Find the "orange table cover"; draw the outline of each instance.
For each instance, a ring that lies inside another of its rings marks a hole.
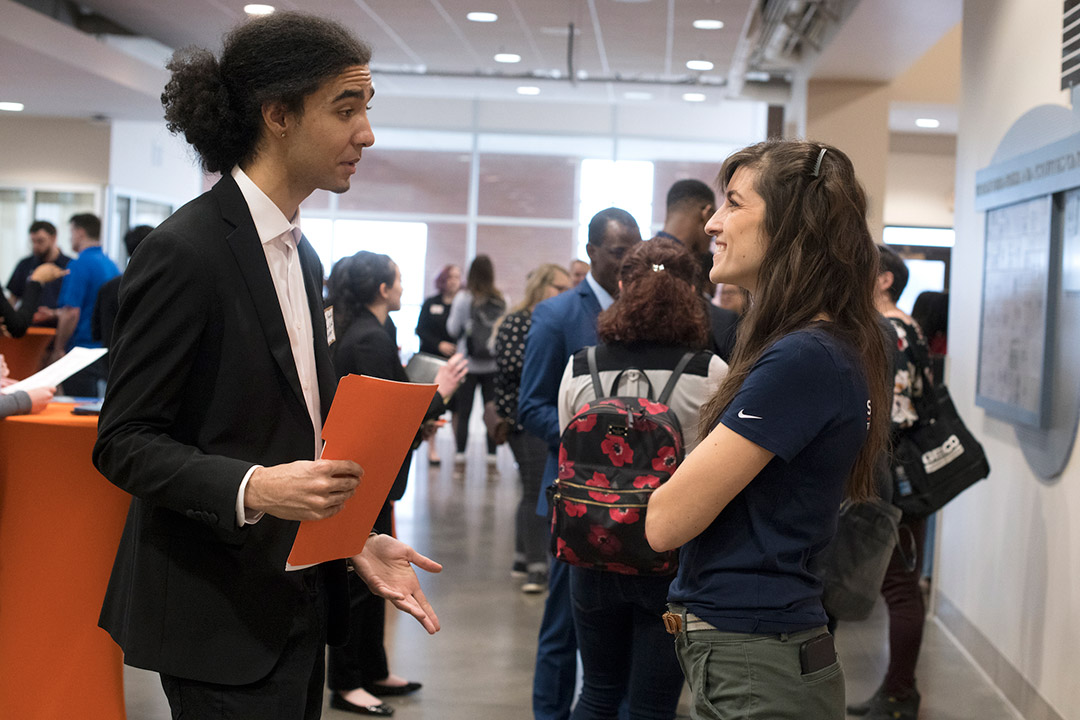
[[[0,355],[4,356],[12,377],[17,380],[22,380],[39,371],[42,367],[46,350],[55,335],[55,328],[27,328],[27,332],[23,337],[16,339],[0,335]]]
[[[108,482],[92,467],[91,452],[96,436],[97,417],[71,415],[71,405],[53,403],[41,414],[0,419],[0,717],[23,720],[54,720],[77,717],[81,720],[124,720],[125,714],[121,652],[105,631],[97,627],[98,616],[131,497]]]

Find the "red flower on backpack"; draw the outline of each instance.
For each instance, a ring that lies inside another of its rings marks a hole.
[[[634,430],[644,433],[649,433],[655,430],[659,426],[656,422],[642,415],[634,417],[633,426]]]
[[[588,542],[599,550],[603,555],[613,555],[619,552],[622,548],[622,544],[620,540],[604,527],[597,525],[593,525],[590,530]]]
[[[640,514],[638,508],[610,508],[609,513],[610,517],[616,522],[623,524],[634,524],[640,520]]]
[[[586,486],[609,489],[610,487],[610,481],[606,476],[599,472],[594,472],[593,477],[585,482]],[[592,499],[598,502],[602,502],[613,503],[619,500],[619,495],[615,494],[590,491],[589,494]]]
[[[566,449],[560,445],[558,461],[558,478],[562,480],[571,479],[574,475],[574,462],[568,460]]]
[[[657,489],[661,481],[658,477],[650,475],[645,475],[643,476],[638,476],[632,483],[635,488],[642,489]]]
[[[580,561],[576,554],[572,549],[568,547],[564,539],[560,538],[557,538],[556,543],[556,557],[563,559],[572,564],[579,564]]]
[[[651,414],[657,414],[668,411],[669,407],[664,404],[651,401],[644,398],[640,400],[642,406]]]
[[[593,414],[577,418],[572,424],[575,431],[580,432],[588,432],[594,429],[597,422],[597,415]]]
[[[621,563],[615,563],[609,562],[604,564],[604,570],[629,575],[637,575],[641,573],[637,568]]]
[[[619,467],[632,462],[633,458],[633,451],[624,438],[610,435],[605,438],[601,445],[602,452],[607,455],[612,464]]]
[[[584,504],[574,503],[568,500],[564,500],[564,510],[569,517],[580,517],[586,514],[587,508]]]
[[[657,457],[652,460],[652,465],[653,469],[659,472],[672,472],[677,464],[676,451],[674,447],[669,446],[665,446],[658,449]]]

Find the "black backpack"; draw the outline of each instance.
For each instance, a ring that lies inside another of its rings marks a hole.
[[[490,346],[490,342],[495,324],[505,311],[506,305],[502,299],[495,297],[489,297],[482,301],[478,302],[474,299],[471,306],[469,327],[466,338],[467,356],[477,359],[494,359],[494,354]]]
[[[551,550],[556,558],[572,565],[633,575],[672,575],[677,569],[678,550],[657,553],[649,547],[644,531],[646,506],[651,493],[669,479],[685,455],[680,421],[667,403],[682,372],[696,353],[684,354],[656,401],[650,399],[653,395],[652,385],[642,371],[649,388],[648,397],[613,396],[626,369],[619,373],[605,396],[596,364],[596,347],[589,347],[586,354],[596,399],[578,410],[560,438],[558,476],[548,491],[552,517]]]

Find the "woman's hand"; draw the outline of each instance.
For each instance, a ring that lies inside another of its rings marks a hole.
[[[445,401],[454,393],[467,373],[468,369],[468,362],[462,354],[458,353],[450,357],[447,363],[438,370],[435,380],[438,386],[438,391]]]
[[[438,345],[438,350],[443,356],[450,357],[456,353],[456,346],[454,343],[447,341],[441,341]]]
[[[45,284],[68,275],[70,271],[62,268],[53,263],[43,263],[36,268],[31,274],[29,278],[30,281]]]
[[[42,412],[55,395],[56,387],[49,387],[47,388],[33,388],[26,391],[31,400],[32,405],[30,414]]]

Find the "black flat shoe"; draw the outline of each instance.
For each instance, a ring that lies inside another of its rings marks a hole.
[[[355,704],[346,700],[340,695],[336,693],[332,693],[330,699],[330,705],[332,708],[362,715],[385,717],[391,717],[394,713],[394,708],[384,703],[376,705],[364,706]]]
[[[418,690],[422,687],[422,683],[410,681],[403,685],[398,686],[392,685],[386,685],[375,681],[364,686],[365,690],[373,695],[386,696],[400,696],[410,694]]]

